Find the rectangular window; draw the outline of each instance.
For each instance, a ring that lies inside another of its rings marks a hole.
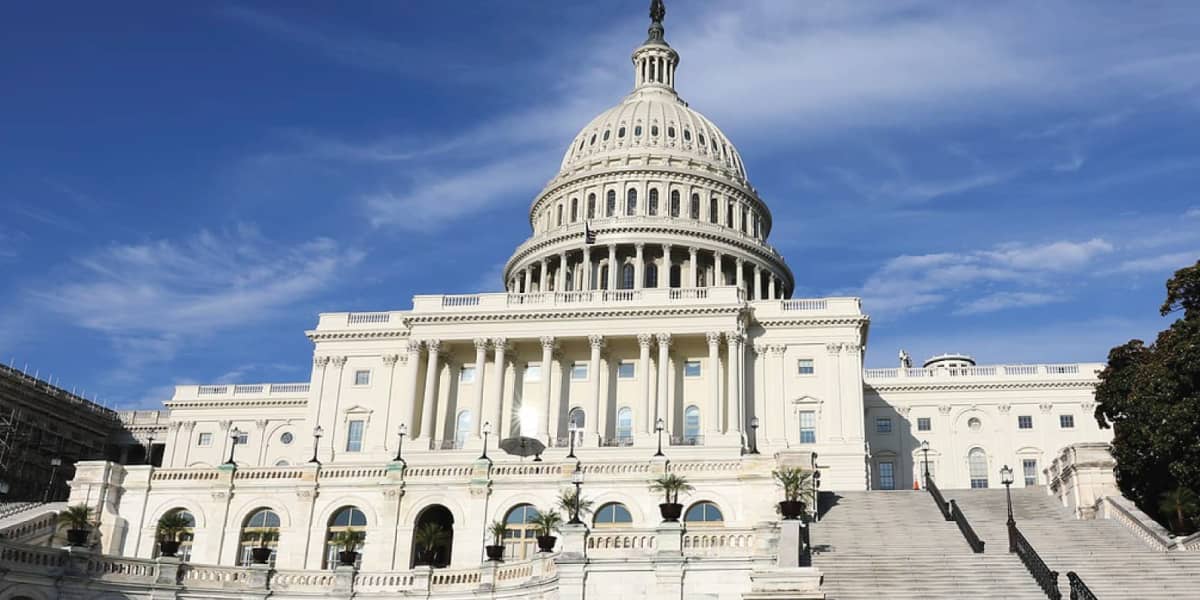
[[[212,433],[203,432],[198,434],[197,442],[197,446],[205,447],[211,446],[212,442]]]
[[[472,384],[476,381],[477,373],[477,368],[473,365],[464,365],[461,369],[459,375],[459,382],[465,384]]]
[[[892,432],[892,421],[890,417],[877,417],[875,421],[876,423],[876,429],[877,433],[886,434]]]
[[[618,378],[623,379],[630,379],[635,377],[635,366],[633,362],[622,362],[618,364],[617,373]]]
[[[1022,463],[1025,487],[1037,485],[1038,478],[1037,467],[1037,463],[1036,459],[1023,459]]]
[[[588,377],[588,364],[583,362],[577,362],[573,364],[571,372],[571,378],[574,380],[586,380]]]
[[[248,432],[239,432],[235,442],[239,445],[244,445],[248,443]]]
[[[531,383],[542,382],[542,371],[540,363],[531,363],[526,366],[525,375],[525,381]]]
[[[370,370],[356,370],[355,373],[354,385],[359,386],[364,386],[369,385],[370,381]]]
[[[1018,417],[1018,423],[1019,429],[1033,429],[1033,421],[1032,416],[1028,415],[1022,415]]]
[[[701,374],[701,365],[700,361],[696,360],[694,361],[686,361],[684,367],[684,373],[685,377],[699,377]]]
[[[346,450],[348,452],[361,452],[362,448],[364,428],[365,422],[361,420],[353,420],[348,423]]]
[[[813,359],[798,359],[798,374],[803,375],[811,375],[815,373],[814,363]]]
[[[920,417],[917,419],[918,431],[931,431],[931,418],[925,417]]]
[[[885,490],[895,490],[894,468],[894,464],[891,462],[881,462],[879,465],[880,489]]]
[[[800,443],[805,444],[812,444],[816,443],[816,436],[815,411],[802,411],[799,413],[800,427]]]
[[[1075,425],[1073,415],[1060,415],[1060,427],[1064,429],[1073,429]]]

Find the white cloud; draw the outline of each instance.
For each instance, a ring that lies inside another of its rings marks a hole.
[[[1036,292],[1001,292],[968,301],[955,311],[955,314],[966,315],[986,313],[1013,308],[1024,308],[1042,305],[1064,300],[1064,298],[1056,294]]]
[[[1059,241],[1041,245],[1009,244],[1002,245],[996,250],[985,252],[986,256],[1000,264],[1019,269],[1057,271],[1074,270],[1089,262],[1098,255],[1110,252],[1114,249],[1112,244],[1100,238],[1096,238],[1083,242]]]
[[[1072,173],[1081,169],[1084,165],[1087,159],[1081,155],[1077,153],[1070,156],[1068,159],[1053,166],[1053,170],[1057,172]]]
[[[1200,207],[1193,207],[1185,212],[1184,216],[1187,218],[1200,218]]]
[[[1200,250],[1164,254],[1123,261],[1108,272],[1135,274],[1144,273],[1168,273],[1195,264],[1200,258]]]
[[[32,292],[33,299],[83,327],[107,334],[124,363],[136,365],[170,359],[185,336],[203,336],[243,324],[258,322],[329,287],[342,272],[356,264],[363,256],[357,251],[340,248],[334,241],[322,238],[287,246],[262,237],[252,226],[242,226],[231,232],[216,233],[205,230],[183,241],[161,240],[137,244],[117,244],[77,261],[75,272],[62,275],[65,283],[51,289],[45,288]]]

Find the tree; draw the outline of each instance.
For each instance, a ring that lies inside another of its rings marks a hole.
[[[1182,316],[1158,334],[1154,343],[1148,346],[1141,340],[1132,340],[1111,350],[1096,393],[1095,417],[1102,428],[1113,427],[1113,454],[1117,463],[1116,474],[1120,490],[1144,511],[1169,524],[1179,521],[1178,514],[1164,514],[1162,500],[1167,493],[1181,488],[1193,493],[1200,489],[1200,264],[1199,260],[1195,265],[1181,269],[1166,283],[1167,296],[1159,311],[1162,316],[1182,312]]]

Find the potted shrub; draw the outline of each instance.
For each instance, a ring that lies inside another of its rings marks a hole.
[[[1184,487],[1178,487],[1161,494],[1159,511],[1167,520],[1169,526],[1173,533],[1180,536],[1188,534],[1191,530],[1189,526],[1191,517],[1200,512],[1200,499],[1194,491]]]
[[[68,507],[58,515],[58,523],[67,527],[67,537],[68,545],[75,547],[81,547],[87,545],[93,523],[92,518],[92,510],[88,505],[78,504]]]
[[[807,504],[806,500],[811,498],[811,472],[800,467],[787,467],[772,471],[772,474],[779,486],[783,488],[784,494],[784,500],[778,503],[777,507],[784,520],[795,520],[804,514]]]
[[[181,511],[172,511],[161,516],[157,524],[157,531],[159,538],[159,555],[165,557],[175,557],[180,547],[180,536],[189,528],[193,526],[193,522]]]
[[[489,527],[489,531],[493,537],[494,544],[485,546],[486,555],[488,560],[493,561],[502,561],[504,552],[503,540],[507,530],[507,526],[504,522],[497,520],[492,523]]]
[[[278,531],[272,529],[268,529],[262,533],[258,541],[259,545],[251,549],[252,560],[254,564],[266,564],[269,562],[273,549],[270,544],[277,541],[279,536]]]
[[[357,549],[365,540],[366,532],[357,530],[343,530],[336,533],[331,542],[342,549],[338,555],[339,565],[344,566],[352,566],[356,564],[359,554]]]
[[[540,552],[552,552],[558,538],[552,534],[559,530],[563,522],[562,516],[556,510],[542,510],[533,521],[538,530],[538,534],[536,538]]]
[[[578,514],[581,520],[586,521],[593,509],[594,501],[582,498],[575,490],[561,490],[558,500],[558,507],[568,516],[572,516]]]
[[[663,493],[665,501],[659,505],[661,514],[664,522],[677,522],[682,514],[682,504],[678,503],[678,497],[680,493],[689,493],[695,489],[687,481],[685,477],[670,473],[665,473],[650,482],[650,491]]]
[[[414,541],[417,551],[417,563],[433,566],[437,551],[449,541],[449,532],[438,523],[428,522],[418,527],[414,534]]]

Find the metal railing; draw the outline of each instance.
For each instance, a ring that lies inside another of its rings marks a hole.
[[[1070,600],[1098,600],[1096,595],[1092,592],[1079,576],[1074,571],[1068,571],[1067,576],[1070,587]]]
[[[668,443],[672,446],[700,446],[704,445],[704,437],[701,435],[696,435],[692,436],[671,436]]]
[[[980,539],[974,531],[964,514],[958,506],[955,500],[949,500],[951,518],[955,521],[960,531],[972,549],[974,553],[984,553],[985,542]]]
[[[1062,600],[1062,595],[1058,585],[1058,572],[1050,569],[1018,529],[1015,523],[1010,521],[1007,525],[1008,531],[1010,552],[1016,553],[1040,587],[1050,600]],[[1074,591],[1071,596],[1074,598]]]
[[[952,521],[953,517],[949,509],[949,505],[944,498],[940,490],[935,483],[931,475],[926,474],[926,488],[930,493],[946,521]]]

